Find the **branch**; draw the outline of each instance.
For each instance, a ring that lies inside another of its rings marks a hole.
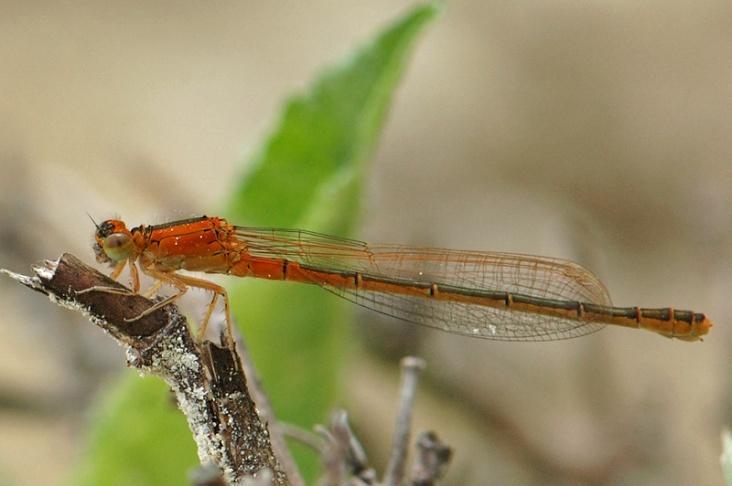
[[[185,414],[197,445],[199,458],[203,465],[215,464],[222,472],[226,482],[235,483],[241,480],[271,474],[271,483],[279,486],[290,484],[273,450],[267,424],[261,419],[247,386],[247,381],[239,355],[233,344],[220,347],[210,342],[197,343],[191,335],[185,319],[174,305],[169,305],[135,321],[127,322],[155,304],[151,301],[131,292],[120,284],[83,263],[71,254],[64,254],[57,262],[46,261],[45,265],[34,267],[35,276],[25,276],[2,270],[12,278],[26,286],[49,296],[52,302],[84,314],[126,348],[128,364],[145,372],[163,378],[176,394],[179,406]],[[120,292],[97,291],[80,294],[76,293],[94,286],[111,288]]]
[[[428,431],[420,434],[416,445],[418,452],[413,468],[411,476],[411,484],[414,486],[434,486],[444,474],[452,456],[452,449],[441,441],[434,432]]]
[[[324,475],[321,482],[324,486],[331,486],[354,485],[363,486],[376,484],[376,472],[370,467],[363,447],[353,432],[349,424],[347,415],[344,410],[336,410],[332,415],[329,429],[318,425],[315,430],[325,439],[325,446],[319,448],[324,468]]]
[[[396,486],[402,484],[406,462],[411,426],[412,413],[419,374],[426,366],[424,359],[408,356],[401,360],[402,376],[399,400],[399,408],[395,428],[392,449],[384,480],[385,486]]]
[[[346,412],[341,410],[334,413],[329,428],[316,427],[316,431],[325,439],[325,447],[318,441],[300,431],[292,435],[309,444],[313,444],[320,453],[323,460],[325,473],[322,483],[328,486],[366,486],[371,485],[396,486],[408,483],[413,486],[435,486],[444,474],[452,456],[452,449],[440,441],[434,432],[425,432],[420,435],[416,444],[417,454],[408,482],[404,482],[412,415],[416,388],[420,372],[424,369],[425,363],[421,358],[407,357],[401,360],[402,376],[399,401],[399,409],[396,422],[391,454],[383,482],[378,483],[375,470],[369,466],[365,451],[349,425]]]

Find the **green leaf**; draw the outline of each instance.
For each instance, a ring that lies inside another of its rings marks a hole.
[[[394,89],[405,66],[411,46],[426,23],[437,13],[437,7],[431,4],[415,7],[345,62],[326,71],[306,94],[289,99],[277,126],[253,161],[230,201],[228,215],[235,224],[307,228],[342,235],[349,233],[356,223],[366,161],[373,149]],[[339,301],[319,288],[267,281],[239,283],[231,293],[234,310],[279,418],[309,427],[324,420],[337,395],[337,371],[348,348],[347,314]],[[174,407],[163,381],[128,376],[106,397],[90,433],[88,450],[74,479],[76,484],[154,485],[186,484],[186,472],[197,464],[194,443],[182,414]],[[305,477],[313,478],[317,461],[312,455],[305,457]]]
[[[379,34],[376,39],[338,66],[328,69],[306,94],[291,98],[284,108],[280,121],[261,151],[248,166],[250,171],[244,178],[233,199],[230,214],[254,226],[288,227],[299,224],[309,212],[315,197],[337,172],[363,166],[373,149],[394,89],[403,71],[414,41],[424,26],[439,10],[433,3],[417,7]],[[351,219],[355,219],[356,214],[352,212]]]
[[[348,60],[326,71],[307,93],[290,99],[276,128],[260,153],[256,155],[232,202],[229,215],[233,222],[253,226],[294,227],[347,236],[356,225],[367,160],[373,151],[393,93],[407,62],[412,45],[423,28],[438,10],[434,4],[417,7],[390,26]],[[349,310],[338,298],[320,289],[292,283],[245,281],[235,287],[231,294],[234,310],[243,334],[247,340],[278,418],[308,428],[324,422],[338,395],[338,372],[349,349]],[[313,455],[295,454],[306,478],[312,479],[318,463]]]
[[[175,485],[188,484],[187,471],[198,464],[195,446],[185,419],[177,407],[168,387],[162,380],[150,377],[140,378],[136,373],[128,372],[110,388],[110,392],[97,404],[83,462],[75,473],[73,484],[95,486],[112,485],[116,486]]]

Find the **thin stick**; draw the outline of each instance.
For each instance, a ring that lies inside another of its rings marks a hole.
[[[402,373],[399,400],[399,405],[390,457],[384,479],[384,486],[396,486],[402,483],[404,476],[410,434],[412,414],[419,373],[426,367],[424,360],[414,357],[404,357],[401,362]]]
[[[434,432],[429,431],[420,434],[416,445],[418,452],[412,471],[410,482],[411,486],[432,486],[436,485],[438,480],[443,476],[452,457],[452,449],[440,440]]]
[[[285,422],[279,421],[277,425],[278,430],[286,437],[290,438],[313,449],[319,456],[323,456],[327,445],[325,440],[319,435],[296,425]]]
[[[65,253],[58,261],[34,268],[36,276],[25,276],[2,270],[10,277],[32,289],[48,295],[52,302],[87,315],[93,323],[105,330],[127,349],[128,365],[163,378],[176,394],[179,406],[186,416],[198,449],[199,458],[202,465],[215,464],[222,472],[226,483],[233,484],[248,476],[257,478],[265,470],[272,471],[272,484],[282,486],[290,484],[273,451],[267,426],[259,417],[256,406],[250,395],[240,357],[234,347],[219,347],[209,342],[199,343],[194,340],[185,319],[174,305],[169,305],[132,322],[126,322],[156,304],[140,295],[105,292],[78,293],[92,287],[110,287],[121,290],[126,288],[70,255]]]
[[[362,445],[353,432],[348,421],[347,413],[343,410],[336,410],[332,415],[329,428],[316,425],[316,431],[324,438],[327,445],[321,455],[323,461],[324,473],[321,483],[325,486],[340,486],[347,484],[354,486],[365,486],[375,484],[377,476],[375,470],[368,465],[368,460]]]

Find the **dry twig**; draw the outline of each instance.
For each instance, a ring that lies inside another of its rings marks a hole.
[[[434,486],[443,475],[452,456],[452,450],[439,439],[435,433],[430,431],[420,434],[416,446],[418,451],[411,475],[411,484],[414,486]]]
[[[281,436],[283,430],[292,433],[292,429],[275,422],[273,413],[242,341],[220,347],[208,341],[199,344],[192,336],[185,319],[172,303],[135,321],[127,321],[156,304],[81,262],[74,255],[64,254],[59,260],[34,267],[35,276],[25,276],[0,270],[24,285],[47,295],[55,303],[87,315],[92,322],[106,331],[126,348],[128,365],[163,378],[173,390],[192,431],[202,466],[191,477],[193,484],[211,486],[220,484],[283,485],[301,486],[303,482]],[[350,427],[345,410],[334,413],[329,427],[317,430],[323,438],[300,431],[295,435],[319,451],[325,467],[323,482],[329,485],[378,485],[375,471],[369,466],[365,452]],[[405,472],[416,386],[425,364],[420,358],[408,357],[403,359],[399,406],[390,458],[383,484],[393,486],[403,484]],[[452,451],[429,432],[421,435],[417,445],[418,452],[409,483],[416,486],[432,486],[443,475]],[[93,287],[104,287],[113,291],[80,292]]]
[[[425,367],[424,361],[414,357],[406,357],[401,362],[402,374],[398,411],[390,460],[382,483],[378,482],[376,472],[369,465],[365,451],[349,425],[346,412],[341,410],[333,414],[329,428],[317,427],[316,430],[325,440],[326,447],[319,446],[324,465],[324,475],[322,483],[329,486],[403,485],[404,481],[415,394],[419,374]],[[416,445],[417,449],[417,456],[407,483],[416,486],[434,486],[443,475],[451,458],[452,452],[450,448],[440,441],[434,432],[426,432],[421,434]],[[305,442],[313,444],[312,438],[306,435]],[[303,436],[303,432],[298,432],[295,436]]]
[[[127,349],[128,365],[163,378],[175,392],[180,407],[187,419],[197,445],[199,458],[203,465],[214,464],[221,470],[226,481],[232,483],[270,471],[272,485],[291,484],[273,451],[267,424],[261,419],[247,386],[247,381],[238,352],[234,347],[219,347],[211,342],[197,343],[192,337],[185,319],[174,305],[169,305],[133,322],[126,322],[152,306],[154,302],[130,292],[126,288],[69,254],[65,254],[57,261],[34,267],[35,276],[25,276],[3,271],[12,278],[32,289],[46,294],[55,303],[87,315],[93,323],[105,330]],[[76,293],[95,286],[116,289],[121,293],[100,292]]]
[[[399,406],[392,445],[392,449],[384,480],[385,486],[399,486],[403,481],[410,435],[412,413],[419,374],[426,366],[424,360],[414,357],[406,357],[401,361],[402,373],[402,378],[399,401]]]

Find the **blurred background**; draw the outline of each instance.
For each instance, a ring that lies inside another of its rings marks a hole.
[[[397,93],[372,163],[359,238],[372,241],[532,253],[573,259],[593,270],[604,281],[617,305],[668,306],[705,312],[717,324],[703,343],[676,342],[643,332],[612,328],[580,339],[553,343],[499,343],[456,337],[359,312],[354,333],[362,343],[343,371],[345,405],[377,465],[385,462],[395,408],[399,357],[408,352],[425,357],[429,367],[417,403],[416,429],[433,428],[457,450],[446,484],[723,484],[719,463],[721,429],[731,422],[732,381],[728,374],[732,277],[732,4],[726,2],[537,1],[528,3],[469,0],[451,3],[420,41]],[[92,263],[90,213],[99,219],[117,215],[136,225],[218,211],[245,168],[241,166],[271,128],[283,99],[414,3],[409,1],[313,2],[126,2],[104,5],[93,2],[1,2],[0,35],[0,267],[27,273],[30,264],[70,251]],[[52,306],[6,279],[0,279],[0,482],[12,484],[61,484],[83,449],[87,407],[98,389],[123,369],[123,351],[77,315]]]

